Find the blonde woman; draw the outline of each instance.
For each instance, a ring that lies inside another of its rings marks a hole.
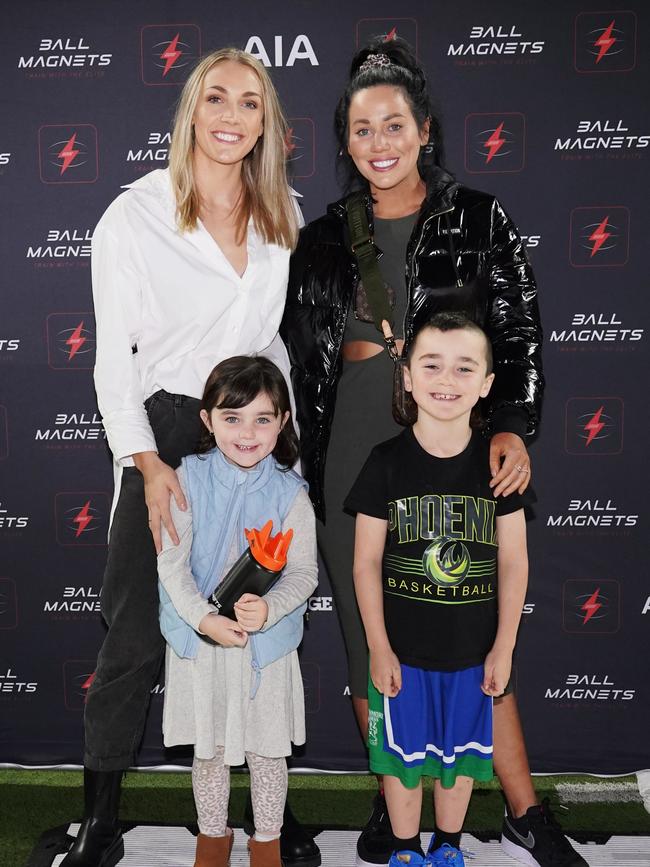
[[[116,483],[114,506],[101,608],[108,627],[85,711],[85,817],[77,840],[63,862],[66,867],[113,867],[125,852],[117,818],[122,772],[132,764],[142,735],[151,691],[159,672],[165,646],[158,627],[157,554],[160,550],[162,524],[176,545],[179,540],[170,515],[170,497],[182,511],[187,507],[175,471],[182,458],[196,449],[201,429],[199,403],[207,376],[217,362],[234,355],[264,353],[288,373],[287,353],[277,334],[285,299],[289,258],[297,238],[300,213],[285,177],[285,122],[274,87],[264,67],[247,53],[231,48],[216,51],[199,62],[184,86],[176,112],[168,168],[151,172],[129,186],[108,208],[93,234],[92,277],[97,329],[96,392],[114,462]],[[311,842],[311,863],[320,864],[317,847]],[[310,848],[302,841],[303,855]]]

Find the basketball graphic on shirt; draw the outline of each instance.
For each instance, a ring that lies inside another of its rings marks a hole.
[[[447,536],[442,536],[435,539],[425,550],[422,560],[425,573],[429,579],[438,585],[448,587],[457,585],[463,582],[468,574],[471,563],[470,557],[466,547],[460,540]]]

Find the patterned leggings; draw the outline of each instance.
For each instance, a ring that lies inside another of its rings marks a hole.
[[[254,820],[256,832],[270,837],[279,836],[281,830],[288,785],[288,771],[285,757],[269,758],[245,752],[249,770]],[[194,758],[192,769],[192,785],[197,812],[199,829],[203,835],[216,837],[226,834],[230,783],[230,768],[224,764],[224,747],[217,747],[215,758],[207,760]]]

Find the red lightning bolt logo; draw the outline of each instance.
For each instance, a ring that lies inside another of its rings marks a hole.
[[[183,52],[177,49],[177,44],[179,40],[179,32],[176,35],[160,56],[160,58],[166,61],[165,68],[163,72],[163,77],[167,75],[167,74],[182,54]]]
[[[585,625],[596,613],[602,606],[602,603],[597,601],[600,590],[598,587],[595,592],[590,597],[581,607],[581,610],[585,611],[585,615],[583,619],[583,625]]]
[[[83,329],[83,320],[74,330],[70,337],[65,341],[66,345],[70,346],[68,361],[70,361],[80,349],[82,345],[86,342],[87,338],[80,336]]]
[[[90,501],[89,499],[74,518],[72,522],[78,524],[78,526],[75,534],[75,538],[78,538],[87,527],[92,520],[94,519],[92,515],[89,515]]]
[[[486,159],[486,164],[489,164],[492,159],[498,152],[505,143],[506,139],[501,137],[501,133],[504,125],[502,121],[490,136],[482,145],[490,150]]]
[[[84,704],[87,700],[87,693],[95,678],[97,672],[94,672],[88,676],[86,680],[82,683],[81,688],[85,693],[84,698]]]
[[[594,256],[600,249],[605,242],[611,235],[607,230],[609,215],[603,219],[603,220],[589,237],[589,240],[594,242],[590,255],[590,258]]]
[[[395,26],[385,35],[384,40],[386,42],[395,40],[397,37],[397,27]]]
[[[75,148],[76,132],[75,132],[57,155],[59,159],[63,160],[60,171],[60,177],[68,169],[79,152],[79,150]]]
[[[601,406],[598,410],[589,420],[583,429],[588,432],[588,437],[584,447],[588,447],[594,438],[598,435],[605,425],[600,421],[601,415],[605,406]]]
[[[595,62],[597,65],[600,61],[614,44],[618,40],[612,36],[612,31],[616,20],[612,20],[612,21],[595,42],[594,45],[599,48],[599,54]]]

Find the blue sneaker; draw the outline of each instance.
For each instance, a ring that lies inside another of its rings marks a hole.
[[[465,862],[462,852],[449,844],[445,843],[437,849],[433,850],[434,841],[432,840],[427,853],[427,858],[430,859],[427,863],[432,867],[465,867]]]
[[[424,857],[418,853],[411,850],[401,850],[399,851],[394,851],[391,856],[388,867],[405,867],[406,864],[409,867],[431,867],[431,862],[428,856]]]

